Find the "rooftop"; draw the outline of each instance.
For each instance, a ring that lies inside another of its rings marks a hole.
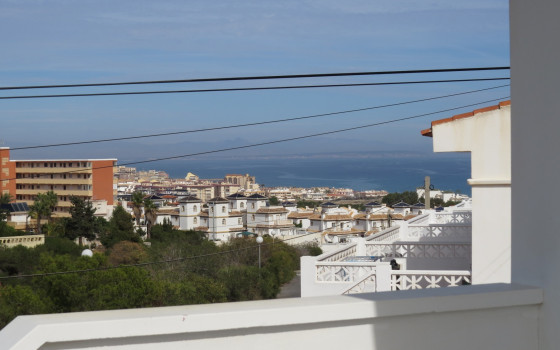
[[[500,109],[507,106],[511,106],[511,100],[501,102],[497,105],[490,106],[479,109],[474,110],[474,111],[461,114],[455,115],[451,117],[433,121],[431,123],[431,128],[422,130],[421,133],[423,136],[432,137],[432,130],[433,126],[454,121],[465,118],[469,118],[481,113],[487,112]]]

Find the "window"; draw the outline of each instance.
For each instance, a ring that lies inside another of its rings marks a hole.
[[[222,206],[222,213],[225,213],[226,211],[226,207],[224,206]]]
[[[240,218],[238,218],[238,225],[242,225],[242,219]]]
[[[255,222],[255,215],[254,214],[251,216],[253,222],[254,220]]]
[[[222,219],[222,225],[226,225],[226,219]]]
[[[242,201],[240,204],[240,208],[244,208],[244,204]]]
[[[181,211],[185,211],[185,206],[183,206],[185,205],[181,206]]]
[[[193,219],[193,223],[196,224],[197,224],[197,217],[194,217]]]
[[[255,207],[255,203],[251,203],[251,208],[254,209]]]
[[[197,212],[197,207],[195,204],[193,207],[193,211],[196,212]]]

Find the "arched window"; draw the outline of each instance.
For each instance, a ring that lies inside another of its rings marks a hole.
[[[226,219],[222,219],[222,225],[226,225]]]
[[[255,203],[251,203],[251,208],[254,209],[255,207]]]
[[[222,213],[225,213],[226,211],[226,206],[222,206]]]
[[[197,224],[197,219],[195,216],[193,219],[193,223],[196,224]]]
[[[255,220],[255,216],[253,213],[252,217],[251,217],[254,222]]]
[[[244,208],[244,204],[242,201],[240,204],[240,208]]]
[[[197,207],[195,204],[193,207],[193,211],[196,212],[197,211]]]

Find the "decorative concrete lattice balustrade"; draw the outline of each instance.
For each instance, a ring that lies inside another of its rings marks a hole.
[[[390,291],[404,290],[452,287],[467,285],[471,284],[471,276],[470,271],[390,271]],[[352,294],[373,292],[377,292],[377,277],[376,273],[372,273],[361,278],[353,285],[345,290],[342,294]]]
[[[343,283],[356,282],[365,276],[375,272],[376,267],[376,263],[366,263],[358,264],[350,262],[340,262],[336,263],[316,263],[316,282],[325,282],[334,283],[341,282]]]
[[[319,256],[317,261],[320,262],[333,262],[342,261],[344,258],[355,255],[356,251],[356,243],[353,243],[348,245],[334,251],[330,253],[324,254]]]
[[[400,230],[401,230],[400,226],[396,226],[389,228],[378,233],[374,234],[370,236],[365,240],[369,241],[385,241],[392,242],[398,240],[400,236]]]
[[[391,290],[400,290],[421,289],[432,288],[451,287],[465,285],[470,285],[471,281],[471,275],[470,271],[392,271],[391,280]]]
[[[451,223],[456,224],[472,224],[472,210],[455,210],[455,211],[447,213],[448,212],[438,213],[435,214],[435,223],[440,224],[447,224]]]
[[[343,292],[343,294],[354,294],[361,293],[376,292],[376,275],[377,274],[373,273],[362,278],[354,285]]]
[[[314,259],[308,258],[302,266],[302,290],[302,296],[314,295],[347,294],[413,289],[436,288],[470,284],[472,253],[472,228],[470,222],[473,218],[469,210],[457,210],[449,213],[426,213],[375,234],[364,239],[356,238],[356,241],[330,253],[322,255]],[[369,260],[359,259],[366,257],[374,259]],[[400,270],[391,270],[396,266]]]
[[[40,245],[45,244],[45,234],[39,235],[32,235],[18,236],[4,237],[0,237],[0,246],[13,247],[20,245],[30,248]]]
[[[471,259],[471,243],[441,243],[409,242],[383,243],[366,242],[366,253],[371,256],[401,258],[428,258],[432,259],[437,258],[446,258]]]
[[[430,225],[409,225],[407,230],[401,234],[401,239],[408,241],[459,241],[466,242],[471,241],[472,227],[470,224],[432,224]]]

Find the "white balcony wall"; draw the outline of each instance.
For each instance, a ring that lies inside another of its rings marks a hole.
[[[54,349],[129,349],[140,350],[156,348],[160,350],[177,349],[343,349],[347,348],[380,350],[397,349],[431,350],[435,349],[458,350],[486,349],[499,350],[524,350],[537,348],[537,316],[543,293],[539,289],[507,285],[485,285],[449,288],[403,291],[392,293],[361,294],[357,296],[339,296],[216,304],[31,316],[19,317],[0,332],[0,343],[5,350]]]

